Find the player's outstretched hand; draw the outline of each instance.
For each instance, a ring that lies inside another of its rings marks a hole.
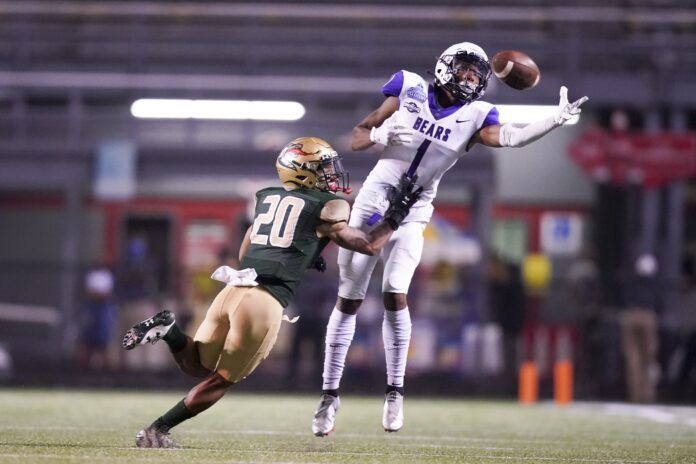
[[[325,272],[327,267],[325,259],[321,256],[318,256],[314,262],[312,266],[312,268],[320,272]]]
[[[573,117],[581,113],[581,105],[587,101],[588,97],[586,95],[570,104],[567,96],[568,91],[567,87],[563,86],[560,89],[560,99],[558,108],[554,118],[556,123],[562,125]]]
[[[411,208],[419,198],[423,190],[423,187],[419,187],[416,183],[418,176],[409,177],[404,173],[400,180],[398,187],[392,187],[388,193],[389,206],[383,218],[393,230],[397,230],[400,224],[408,214]]]
[[[395,112],[391,117],[384,121],[381,126],[372,128],[370,132],[370,139],[372,142],[381,144],[386,146],[403,145],[411,142],[413,138],[413,130],[397,122]]]

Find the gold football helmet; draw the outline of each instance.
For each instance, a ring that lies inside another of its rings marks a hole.
[[[320,190],[334,193],[339,192],[350,193],[348,174],[343,168],[340,155],[323,139],[315,137],[301,137],[290,142],[281,151],[276,162],[276,166],[281,183],[286,190],[301,188]]]

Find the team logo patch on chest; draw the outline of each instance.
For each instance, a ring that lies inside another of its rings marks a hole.
[[[425,92],[421,86],[415,86],[407,89],[406,94],[408,97],[420,102],[421,103],[426,102],[427,96]]]
[[[422,110],[421,109],[419,105],[412,101],[408,101],[403,104],[405,109],[411,113],[418,113]]]

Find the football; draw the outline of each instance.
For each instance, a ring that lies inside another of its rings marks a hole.
[[[512,88],[519,90],[523,90],[532,88],[537,85],[540,79],[540,71],[536,63],[526,54],[522,52],[514,50],[505,50],[497,53],[493,56],[492,63],[492,69],[496,77]]]

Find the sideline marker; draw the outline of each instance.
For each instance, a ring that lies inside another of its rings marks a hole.
[[[554,399],[556,404],[561,405],[566,405],[572,402],[573,398],[573,363],[569,360],[564,360],[562,361],[557,361],[554,366]]]
[[[538,374],[536,364],[532,361],[526,361],[521,365],[519,373],[519,389],[518,393],[519,401],[524,404],[531,404],[537,402],[538,398]]]

